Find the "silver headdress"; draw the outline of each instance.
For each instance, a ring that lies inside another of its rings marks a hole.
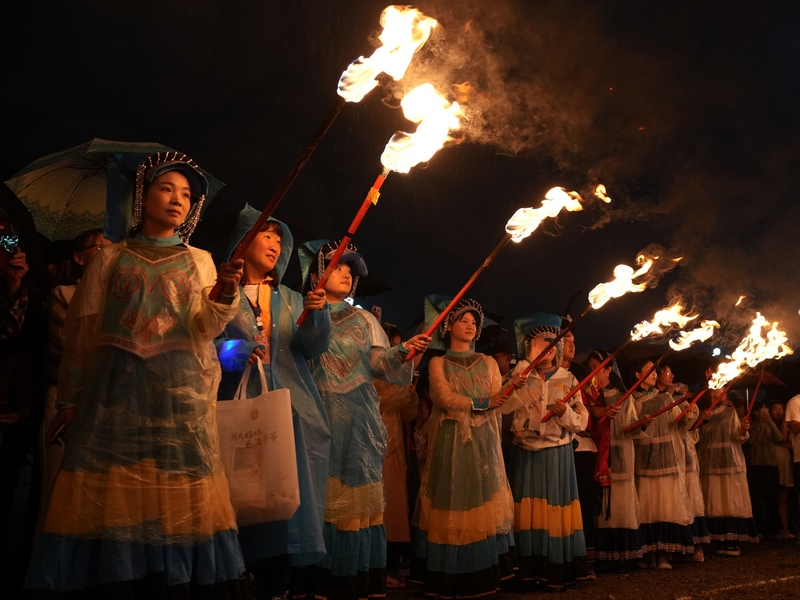
[[[443,339],[450,326],[460,318],[464,313],[473,312],[478,316],[476,333],[473,342],[476,342],[480,337],[484,321],[484,315],[482,307],[478,302],[472,299],[461,299],[440,325],[440,333]]]
[[[360,276],[365,276],[368,274],[366,264],[354,245],[348,244],[339,261],[350,266],[353,279],[351,289],[347,297],[352,298],[354,297]],[[317,275],[321,281],[326,267],[340,246],[341,241],[330,241],[319,248],[317,255]]]
[[[140,227],[143,221],[143,191],[145,180],[152,182],[157,176],[172,170],[178,170],[186,176],[192,190],[192,197],[196,200],[190,209],[183,223],[177,228],[176,232],[184,242],[187,242],[197,226],[208,189],[208,181],[198,166],[186,155],[176,151],[172,152],[159,153],[149,157],[138,166],[136,174],[136,181],[134,203],[134,228]]]

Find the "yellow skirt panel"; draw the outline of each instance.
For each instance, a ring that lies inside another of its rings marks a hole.
[[[231,506],[227,479],[222,471],[208,477],[197,477],[166,473],[157,469],[151,458],[134,465],[111,467],[107,473],[97,473],[61,471],[56,480],[44,525],[44,532],[67,535],[90,536],[115,528],[132,528],[148,522],[148,529],[158,522],[157,529],[169,536],[209,536],[219,531],[236,529],[236,519]]]
[[[520,503],[515,503],[514,509],[514,531],[518,532],[526,530],[546,530],[550,537],[565,537],[573,535],[576,530],[583,530],[579,499],[574,500],[566,507],[550,506],[544,498],[523,498]]]
[[[508,491],[502,490],[492,496],[489,501],[478,507],[464,511],[458,511],[435,509],[430,498],[422,495],[419,516],[419,528],[427,533],[428,542],[459,546],[478,542],[501,533],[509,533],[511,521],[511,510]]]

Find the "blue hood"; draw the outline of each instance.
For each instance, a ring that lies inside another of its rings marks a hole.
[[[244,238],[256,222],[261,214],[261,211],[255,209],[246,203],[244,207],[240,212],[237,221],[226,248],[225,256],[225,260],[229,261],[235,249]],[[270,217],[269,221],[274,221],[280,225],[283,231],[283,235],[281,239],[281,253],[276,265],[275,270],[278,284],[282,280],[287,268],[293,248],[293,237],[287,225],[276,219]]]

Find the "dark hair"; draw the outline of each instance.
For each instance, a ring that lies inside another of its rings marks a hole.
[[[670,365],[663,364],[659,364],[656,368],[656,370],[657,376],[661,376],[667,368],[672,368],[668,366]]]
[[[586,359],[587,365],[589,360],[593,358],[601,362],[605,360],[611,354],[604,349],[595,349],[590,351]]]
[[[260,231],[263,232],[270,231],[274,231],[279,237],[283,238],[284,234],[283,229],[280,224],[276,221],[272,220],[267,220],[263,226]]]
[[[93,228],[80,233],[73,241],[72,247],[73,249],[73,253],[78,253],[91,247],[90,243],[98,237],[104,235],[104,228]],[[70,256],[70,269],[72,277],[79,280],[83,275],[83,266],[77,264]]]
[[[644,368],[648,363],[652,363],[654,362],[651,358],[639,358],[632,362],[631,367],[631,373],[635,375],[637,373],[643,374],[642,372]]]
[[[402,337],[401,333],[398,328],[394,325],[390,323],[386,322],[382,326],[387,336],[391,345],[392,340],[396,337],[400,337],[402,342]]]
[[[614,366],[614,359],[606,366],[612,369],[609,375],[610,385],[624,394],[627,388],[621,378],[613,368]],[[586,360],[586,364],[588,364],[589,360],[593,358],[599,362],[602,362],[608,358],[610,354],[607,350],[600,348],[590,351]]]
[[[90,246],[90,242],[95,238],[104,234],[104,228],[94,228],[85,231],[76,236],[73,241],[72,248],[72,252],[79,252],[86,249]]]

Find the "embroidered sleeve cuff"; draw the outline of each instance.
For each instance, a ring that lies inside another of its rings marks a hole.
[[[490,397],[484,398],[472,398],[472,409],[479,411],[488,410],[490,407]]]

